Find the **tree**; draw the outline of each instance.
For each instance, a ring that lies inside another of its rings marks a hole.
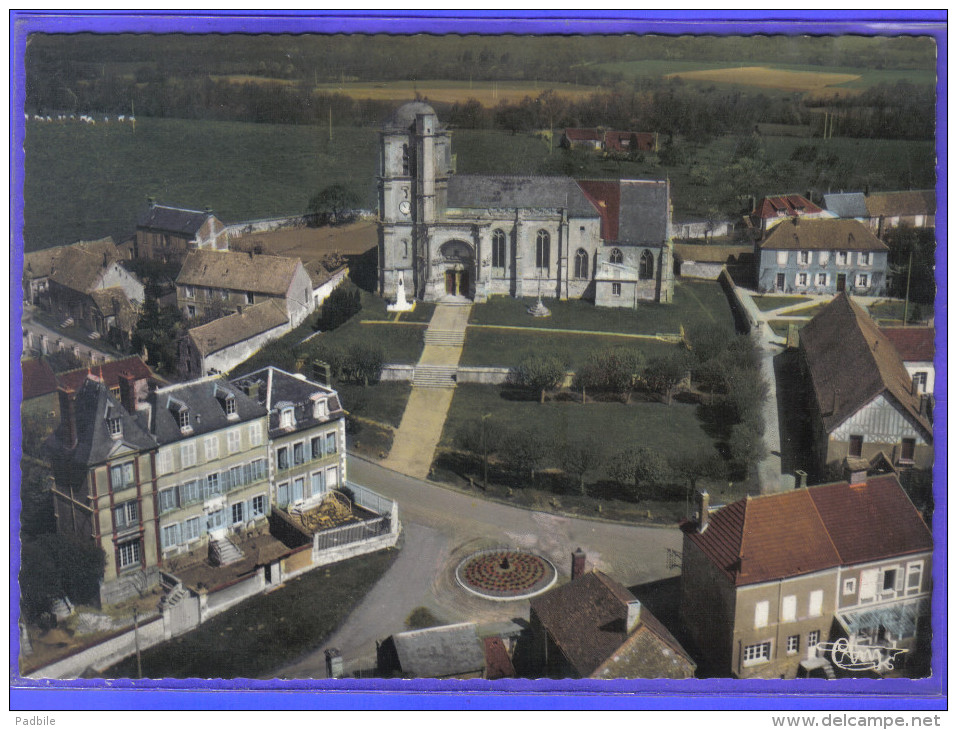
[[[510,430],[504,437],[503,457],[510,468],[523,477],[527,475],[530,481],[534,484],[536,471],[540,468],[549,452],[549,442],[539,431]]]
[[[337,225],[346,222],[354,217],[354,211],[360,204],[359,196],[351,189],[340,183],[336,183],[325,188],[311,198],[308,205],[309,212],[314,214],[320,222],[325,224],[332,223]]]
[[[95,603],[99,594],[99,584],[104,574],[106,556],[103,551],[95,545],[68,535],[54,533],[25,541],[22,546],[20,578],[21,600],[25,616],[34,621],[43,613],[51,611],[53,602],[57,599],[67,597],[74,603]]]
[[[623,450],[614,456],[609,468],[609,474],[618,484],[636,500],[664,484],[673,477],[667,459],[655,450],[645,447],[638,447]]]
[[[741,423],[732,427],[728,445],[730,459],[733,465],[741,472],[745,472],[753,465],[764,459],[767,455],[767,450],[763,440],[763,434],[753,424]]]
[[[666,355],[655,357],[650,360],[645,371],[645,376],[650,387],[655,391],[664,395],[669,406],[672,401],[673,389],[687,376],[689,368],[687,353],[678,349]]]
[[[461,428],[456,435],[456,442],[463,449],[479,456],[483,463],[483,488],[488,489],[488,472],[489,458],[500,451],[503,444],[502,431],[500,427],[490,421],[491,414],[486,414],[470,422]]]
[[[613,347],[593,352],[578,371],[575,378],[575,387],[582,390],[584,399],[585,390],[589,388],[608,391],[621,395],[627,404],[630,400],[631,392],[638,386],[645,363],[644,355],[640,350],[624,347]]]
[[[20,519],[20,533],[22,537],[28,538],[56,531],[52,494],[50,490],[50,470],[48,466],[28,457],[24,457],[21,461],[21,469],[22,477],[20,487],[21,510]]]
[[[602,442],[593,436],[588,436],[583,439],[573,441],[564,445],[561,450],[561,461],[563,470],[567,473],[577,477],[581,495],[586,496],[585,476],[601,465],[604,460]]]
[[[540,403],[544,403],[546,391],[554,389],[559,386],[564,379],[566,372],[566,365],[554,356],[533,354],[525,357],[512,372],[512,378],[515,383],[534,391],[540,393]]]
[[[367,386],[378,382],[384,362],[384,353],[380,346],[373,344],[358,342],[350,346],[346,354],[345,363],[345,368],[350,375],[350,379],[357,383]]]
[[[134,330],[131,342],[134,349],[139,350],[146,349],[148,363],[162,372],[171,373],[175,371],[178,357],[177,340],[182,327],[183,317],[182,313],[176,306],[172,305],[160,308],[157,299],[147,294],[144,304],[143,311]]]

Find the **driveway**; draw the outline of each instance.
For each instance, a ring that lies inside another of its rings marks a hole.
[[[627,586],[678,576],[680,567],[669,568],[668,550],[681,552],[681,533],[675,528],[648,527],[538,513],[482,499],[397,473],[352,456],[348,466],[350,479],[398,501],[403,530],[403,547],[396,561],[352,614],[319,650],[297,659],[271,676],[294,678],[325,678],[324,649],[335,646],[342,652],[346,672],[373,666],[377,641],[405,629],[404,620],[415,607],[424,606],[446,623],[473,621],[482,623],[529,618],[529,601],[492,602],[467,593],[454,582],[454,568],[471,552],[498,545],[529,549],[549,559],[558,569],[560,583],[569,577],[572,552],[579,546],[587,553],[588,568],[600,569]]]

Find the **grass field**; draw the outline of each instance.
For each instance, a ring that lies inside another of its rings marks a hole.
[[[763,296],[754,296],[753,301],[760,311],[769,311],[789,306],[797,305],[803,302],[811,301],[809,298],[800,296],[790,296],[767,295]]]
[[[314,86],[316,92],[327,94],[343,94],[355,99],[389,100],[400,102],[421,98],[429,102],[460,103],[473,99],[490,108],[502,103],[518,103],[526,96],[534,98],[546,91],[552,91],[557,95],[577,100],[595,93],[597,87],[544,81],[477,81],[429,80],[402,81],[328,83]]]
[[[694,70],[667,74],[666,78],[677,77],[687,81],[729,83],[798,92],[818,91],[827,87],[836,86],[860,80],[860,75],[850,74],[829,73],[817,71],[798,71],[760,66],[739,66],[727,68]]]

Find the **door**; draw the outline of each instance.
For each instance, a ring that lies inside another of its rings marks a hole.
[[[460,272],[460,277],[458,290],[456,293],[461,296],[468,296],[469,289],[468,270],[464,270]]]
[[[837,274],[836,291],[839,292],[844,292],[846,288],[846,274]]]
[[[456,273],[450,270],[446,272],[446,293],[450,295],[456,295]]]
[[[785,273],[778,273],[776,279],[776,288],[782,292],[785,288]]]

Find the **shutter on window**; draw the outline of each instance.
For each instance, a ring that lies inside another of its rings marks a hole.
[[[760,628],[768,625],[769,604],[768,601],[761,601],[755,605],[755,628]]]
[[[876,594],[879,571],[876,569],[862,571],[860,583],[860,597],[862,600],[873,599]]]
[[[896,573],[896,577],[895,590],[899,592],[903,590],[904,586],[905,572],[904,570],[899,568]]]

